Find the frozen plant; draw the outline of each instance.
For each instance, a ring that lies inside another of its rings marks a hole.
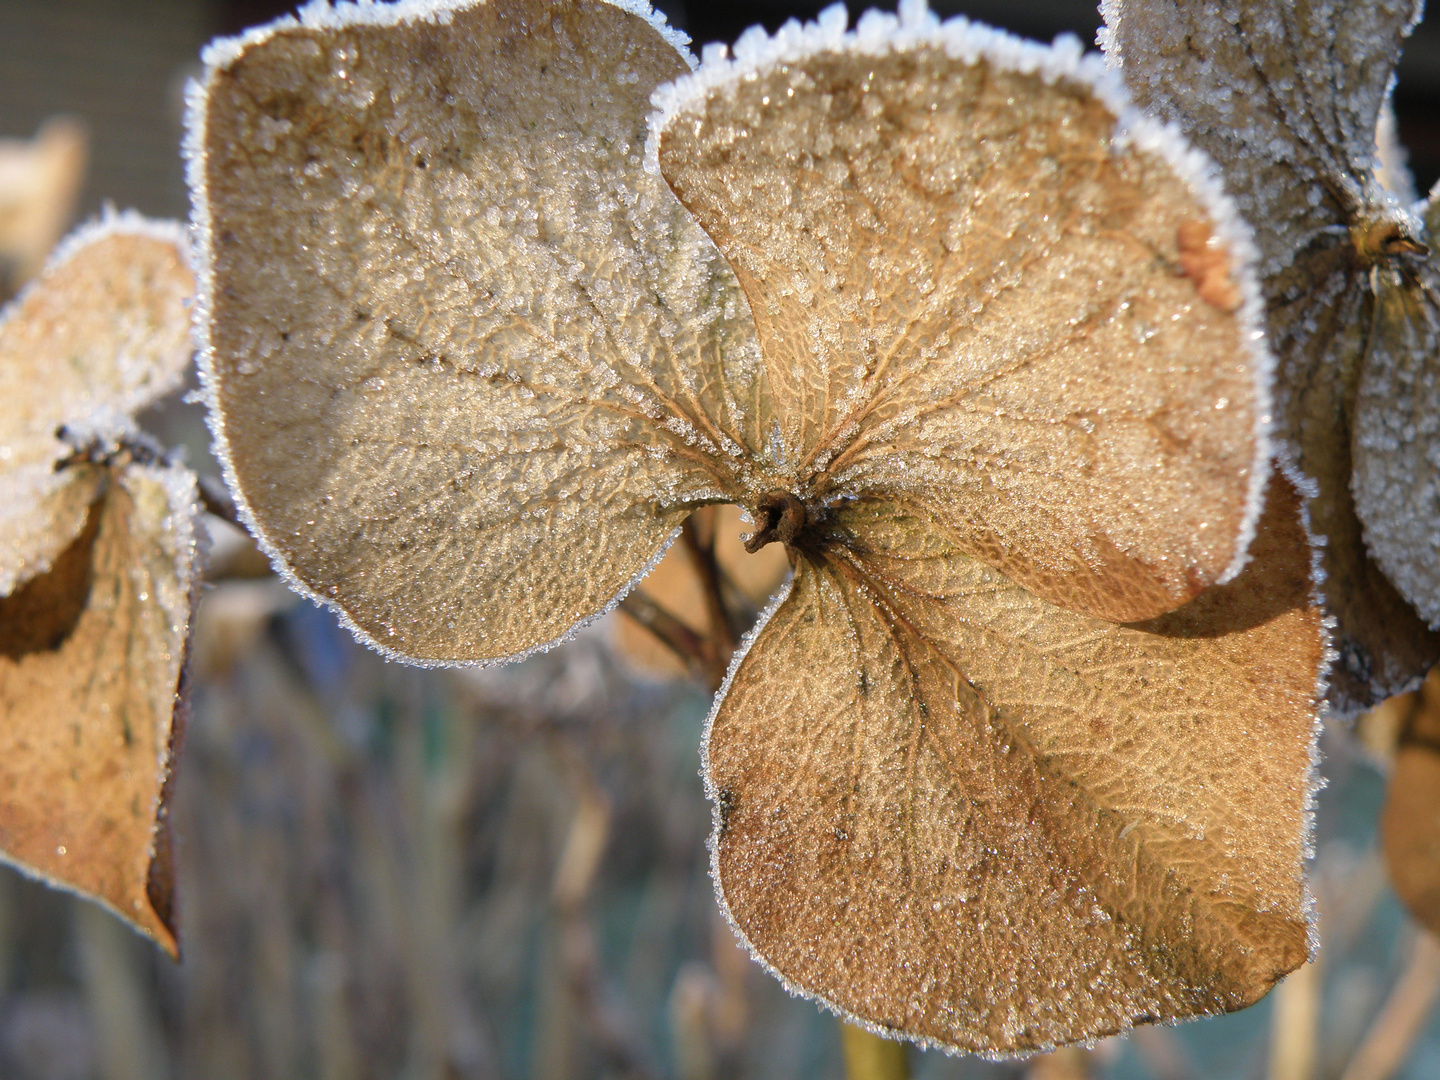
[[[1269,471],[1270,362],[1248,234],[1204,156],[1132,108],[1118,79],[1071,40],[1047,49],[907,3],[898,18],[870,13],[848,32],[843,10],[709,51],[696,71],[680,37],[637,2],[409,2],[324,5],[212,47],[190,105],[188,154],[201,252],[202,364],[214,431],[242,516],[288,579],[388,655],[424,664],[496,662],[554,644],[609,608],[647,571],[696,507],[735,502],[754,517],[750,548],[784,544],[794,575],[737,653],[707,729],[703,769],[714,808],[713,866],[722,905],[755,955],[791,987],[874,1029],[953,1049],[1005,1055],[1251,1003],[1309,954],[1311,939],[1303,872],[1324,639],[1297,495]]]

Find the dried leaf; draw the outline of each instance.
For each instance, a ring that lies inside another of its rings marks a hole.
[[[1404,423],[1403,415],[1371,420],[1365,436],[1355,427],[1357,383],[1385,379],[1385,372],[1363,375],[1376,304],[1372,276],[1414,278],[1422,250],[1419,224],[1383,187],[1374,171],[1377,125],[1404,38],[1420,12],[1417,0],[1384,0],[1363,4],[1246,0],[1226,5],[1105,0],[1103,44],[1141,105],[1179,126],[1223,167],[1228,189],[1256,231],[1272,343],[1279,360],[1275,402],[1288,455],[1319,487],[1307,505],[1313,530],[1326,540],[1322,549],[1326,603],[1335,618],[1338,660],[1329,684],[1329,703],[1341,715],[1351,715],[1410,687],[1440,658],[1440,642],[1368,555],[1352,493],[1351,441]],[[1379,335],[1398,347],[1406,334],[1393,324],[1405,302],[1382,299]],[[1393,506],[1394,492],[1368,493],[1358,472],[1353,478],[1362,499]],[[1435,532],[1440,519],[1419,517],[1419,530]],[[1404,529],[1375,519],[1366,529]],[[1428,543],[1415,557],[1434,561]]]
[[[193,477],[183,469],[131,465],[108,478],[85,526],[47,573],[32,579],[0,602],[0,857],[51,883],[101,901],[175,954],[166,799],[176,732],[174,716],[191,610],[195,552]]]
[[[912,2],[845,35],[843,10],[772,40],[756,35],[663,92],[649,147],[642,131],[652,88],[684,70],[672,44],[627,5],[504,0],[481,5],[307,8],[304,16],[213,47],[190,114],[192,181],[204,234],[212,406],[240,503],[301,587],[338,607],[368,641],[415,659],[489,660],[545,645],[605,608],[697,504],[737,502],[756,519],[749,550],[780,540],[798,574],[728,682],[709,739],[718,877],[741,928],[790,985],[911,1038],[1002,1054],[1252,1002],[1307,955],[1303,856],[1322,633],[1296,500],[1282,480],[1262,522],[1268,373],[1245,232],[1191,150],[1132,111],[1097,59],[930,17]],[[727,262],[641,162],[642,147],[726,255]],[[1255,561],[1240,571],[1256,521]]]
[[[679,110],[660,138],[659,166],[735,268],[756,316],[788,454],[776,488],[811,483],[820,501],[833,489],[923,498],[960,537],[963,548],[1055,604],[1116,620],[1153,617],[1230,575],[1242,559],[1267,458],[1254,430],[1267,405],[1248,355],[1254,329],[1235,303],[1213,304],[1184,268],[1186,234],[1231,235],[1176,149],[1154,134],[1117,153],[1115,104],[1081,80],[1076,48],[1074,81],[1001,67],[937,47],[892,51],[860,49],[772,65]],[[1221,242],[1211,253],[1239,273],[1237,245]],[[1239,292],[1222,271],[1215,284]]]
[[[1427,260],[1377,268],[1374,319],[1359,383],[1353,424],[1354,494],[1368,550],[1397,588],[1433,629],[1440,628],[1440,257],[1433,253]],[[1438,185],[1425,208],[1427,229],[1432,241],[1440,237],[1440,189]]]
[[[0,139],[0,302],[7,299],[41,270],[46,258],[72,219],[85,172],[88,137],[84,125],[71,117],[55,117],[43,124],[33,140]]]
[[[4,493],[0,532],[6,587],[0,593],[0,857],[49,882],[101,901],[173,953],[172,881],[166,808],[177,704],[194,590],[197,541],[194,476],[177,466],[148,461],[148,451],[130,443],[127,414],[175,383],[189,352],[186,298],[194,288],[177,229],[125,216],[80,231],[0,322],[0,492]]]
[[[208,365],[217,434],[244,517],[289,574],[382,649],[420,660],[483,660],[513,655],[560,638],[601,610],[655,561],[671,533],[696,504],[728,499],[744,457],[764,450],[756,402],[766,395],[747,309],[719,253],[640,160],[651,89],[687,70],[680,52],[653,25],[611,4],[516,0],[426,15],[416,6],[367,9],[307,9],[307,26],[284,21],[238,45],[211,48],[207,81],[192,107],[192,174],[208,229],[210,331]]]
[[[1401,734],[1389,779],[1386,802],[1381,819],[1382,846],[1391,883],[1411,914],[1429,930],[1440,933],[1440,669],[1428,677]]]
[[[178,386],[190,356],[187,301],[193,290],[193,276],[177,244],[180,230],[148,225],[131,216],[120,216],[76,233],[59,251],[42,277],[14,301],[0,330],[0,596],[44,569],[81,529],[101,479],[93,470],[57,470],[56,465],[75,453],[74,442],[58,435],[67,424],[79,435],[110,428]]]
[[[715,869],[730,913],[750,944],[793,987],[880,1026],[979,1052],[1034,1050],[1120,1031],[1134,1023],[1248,1006],[1308,955],[1302,872],[1316,686],[1323,641],[1295,499],[1279,479],[1249,567],[1238,579],[1151,623],[1120,626],[1053,607],[968,556],[933,516],[864,501],[837,518],[835,548],[800,561],[791,593],[766,624],[736,670],[707,737],[707,771],[716,806]]]

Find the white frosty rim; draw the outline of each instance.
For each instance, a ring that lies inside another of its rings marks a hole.
[[[1255,269],[1259,255],[1250,230],[1224,189],[1220,169],[1173,126],[1148,118],[1133,104],[1117,71],[1098,53],[1086,53],[1076,37],[1064,34],[1048,46],[958,16],[941,22],[922,0],[901,0],[898,16],[870,9],[847,31],[847,11],[841,3],[826,8],[813,23],[788,22],[771,37],[758,25],[742,34],[731,53],[722,43],[704,46],[700,67],[653,92],[644,166],[659,176],[658,141],[669,125],[698,112],[711,97],[756,75],[827,52],[874,56],[925,48],[942,50],[969,65],[982,61],[1001,71],[1038,75],[1047,85],[1062,79],[1083,86],[1117,118],[1114,141],[1117,149],[1131,148],[1160,157],[1187,186],[1211,218],[1214,234],[1229,249],[1231,274],[1240,289],[1242,301],[1235,314],[1250,363],[1254,394],[1254,450],[1244,508],[1231,561],[1214,583],[1230,582],[1244,568],[1261,512],[1272,460],[1274,358],[1266,341],[1263,298]]]
[[[1285,451],[1277,449],[1274,473],[1287,479],[1296,490],[1302,529],[1308,545],[1310,560],[1310,604],[1322,613],[1320,623],[1322,654],[1316,677],[1315,694],[1316,710],[1312,728],[1302,826],[1302,857],[1306,863],[1314,862],[1315,854],[1316,816],[1319,792],[1328,784],[1320,770],[1322,759],[1320,740],[1326,722],[1334,713],[1328,701],[1329,674],[1339,655],[1333,639],[1338,620],[1325,610],[1323,582],[1325,577],[1322,548],[1323,540],[1314,532],[1309,511],[1309,501],[1318,495],[1318,486],[1301,473]],[[1309,888],[1307,878],[1304,884],[1303,911],[1307,922],[1309,961],[1313,961],[1321,948],[1316,898]]]
[[[482,668],[520,660],[563,644],[612,611],[659,563],[681,531],[678,527],[671,531],[652,558],[600,610],[581,618],[559,636],[512,654],[482,659],[440,659],[411,657],[392,648],[358,625],[339,602],[314,590],[301,579],[259,521],[239,485],[219,403],[213,344],[210,335],[214,290],[213,230],[205,175],[206,105],[216,78],[251,48],[295,29],[342,29],[355,26],[393,26],[429,23],[448,26],[455,13],[481,6],[490,0],[400,0],[394,3],[356,0],[332,4],[327,0],[312,0],[294,16],[285,16],[236,36],[214,40],[202,51],[203,77],[187,82],[182,153],[191,201],[191,231],[198,290],[193,309],[192,334],[197,353],[197,369],[215,456],[219,462],[239,519],[285,583],[298,594],[332,613],[355,638],[388,660],[425,668]],[[597,0],[642,19],[676,50],[690,69],[696,66],[687,35],[668,25],[664,14],[655,11],[646,0]]]
[[[230,37],[214,39],[202,52],[201,58],[207,69],[205,78],[208,86],[212,69],[225,69],[250,48],[291,29],[341,29],[358,26],[384,27],[424,23],[448,26],[455,13],[484,5],[488,0],[397,0],[391,3],[372,0],[311,0],[294,15],[287,15]],[[648,23],[694,67],[696,61],[689,50],[690,36],[668,24],[667,16],[653,9],[647,0],[597,0],[637,16]]]

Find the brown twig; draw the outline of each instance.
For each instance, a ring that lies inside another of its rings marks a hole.
[[[692,676],[714,688],[720,681],[713,679],[714,667],[714,650],[703,636],[697,633],[666,610],[637,588],[622,599],[619,605],[620,610],[638,623],[674,652],[686,665]]]
[[[214,477],[200,476],[197,481],[201,504],[205,511],[248,533],[244,524],[239,520],[236,506],[228,490],[223,483]]]
[[[682,527],[682,537],[700,577],[709,620],[714,631],[707,643],[710,663],[715,676],[712,680],[712,689],[717,689],[722,681],[738,640],[734,614],[725,602],[721,571],[715,558],[713,528],[708,543],[700,537],[692,516]]]

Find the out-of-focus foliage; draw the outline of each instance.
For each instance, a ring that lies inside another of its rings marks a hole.
[[[85,126],[74,119],[61,117],[46,122],[31,140],[0,138],[0,304],[14,294],[24,282],[35,276],[71,221],[85,171],[87,140]]]

